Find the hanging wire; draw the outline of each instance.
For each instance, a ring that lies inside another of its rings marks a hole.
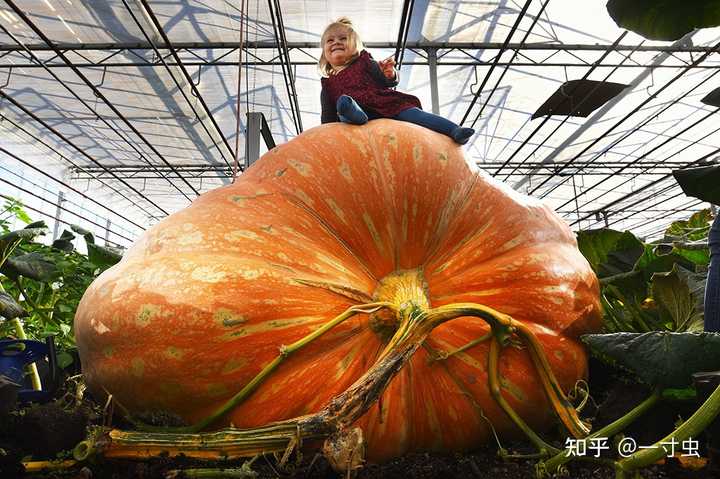
[[[251,109],[250,95],[249,79],[250,69],[250,65],[247,60],[245,63],[245,92],[246,114],[246,119]],[[249,32],[249,11],[250,9],[248,0],[248,15],[245,16],[245,23],[244,30],[248,39],[250,35]],[[247,156],[247,132],[246,135],[246,146],[245,151]],[[259,4],[259,1],[256,2]],[[257,48],[255,45],[255,49]],[[256,20],[257,22],[257,15]]]
[[[238,50],[237,88],[236,111],[236,133],[235,146],[235,156],[233,164],[233,183],[235,180],[239,169],[240,153],[239,149],[240,129],[241,121],[240,117],[241,97],[242,73],[242,68],[243,64],[242,59],[242,52],[244,40],[244,25],[243,21],[245,16],[245,0],[241,0],[240,23],[240,30]]]

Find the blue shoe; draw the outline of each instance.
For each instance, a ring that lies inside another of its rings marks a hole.
[[[342,95],[338,98],[336,106],[338,117],[342,122],[357,125],[362,125],[368,122],[368,116],[355,101],[354,99],[346,95]]]
[[[450,135],[453,140],[457,143],[462,145],[467,143],[471,137],[475,134],[475,130],[471,128],[459,126],[453,130]]]

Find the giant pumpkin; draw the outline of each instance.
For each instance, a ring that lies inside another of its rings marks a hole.
[[[85,293],[74,322],[86,383],[95,390],[105,390],[130,411],[163,410],[175,412],[191,423],[204,419],[254,379],[247,395],[211,426],[232,425],[247,428],[315,412],[348,388],[397,342],[398,310],[411,302],[421,310],[456,304],[480,304],[507,315],[536,340],[537,348],[554,374],[557,387],[567,392],[586,374],[586,356],[576,336],[599,328],[598,283],[568,227],[544,204],[507,188],[466,163],[461,150],[448,138],[414,125],[379,119],[361,127],[334,123],[314,128],[268,153],[232,184],[203,194],[185,209],[169,216],[145,232],[117,265],[102,274]],[[472,448],[491,437],[493,427],[499,435],[518,432],[506,412],[509,406],[532,428],[546,426],[553,415],[531,349],[509,345],[489,363],[488,356],[497,340],[488,341],[489,323],[476,316],[461,316],[437,325],[356,424],[364,430],[370,460],[382,460],[415,450],[449,451]],[[352,306],[379,302],[395,307],[358,315],[322,328]],[[489,388],[488,365],[498,370],[497,389],[507,408],[501,408]],[[303,343],[286,355],[287,345]]]

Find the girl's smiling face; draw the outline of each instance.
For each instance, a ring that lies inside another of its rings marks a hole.
[[[323,48],[324,55],[330,65],[334,67],[338,67],[346,64],[356,52],[352,51],[354,47],[349,44],[349,33],[347,28],[337,27],[327,31],[324,39]]]

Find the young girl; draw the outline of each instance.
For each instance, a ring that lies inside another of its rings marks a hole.
[[[395,62],[392,57],[376,63],[363,45],[350,20],[344,17],[332,23],[326,28],[321,38],[322,53],[318,65],[322,78],[321,104],[322,108],[321,123],[340,121],[358,125],[366,123],[369,119],[388,118],[414,123],[451,137],[456,143],[465,144],[474,133],[473,128],[464,128],[440,116],[423,111],[419,100],[414,96],[390,89],[398,84],[398,78],[394,66]]]

